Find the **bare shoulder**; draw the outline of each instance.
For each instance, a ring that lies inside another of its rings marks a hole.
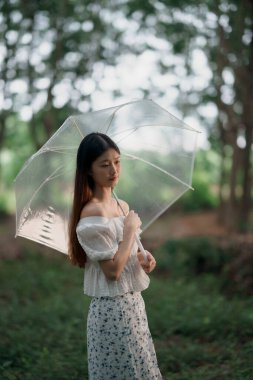
[[[100,206],[94,203],[87,203],[83,208],[80,214],[80,218],[82,218],[92,216],[103,216],[103,213]]]
[[[100,216],[111,217],[113,216],[108,214],[108,210],[106,211],[102,204],[95,203],[91,202],[88,202],[83,208],[80,214],[80,218],[83,218],[93,216]],[[125,215],[128,214],[129,210],[129,206],[128,206],[127,202],[124,201],[119,199],[119,202],[123,210]]]
[[[129,206],[127,202],[123,200],[119,199],[118,199],[120,204],[123,209],[125,214],[128,214],[129,210]]]

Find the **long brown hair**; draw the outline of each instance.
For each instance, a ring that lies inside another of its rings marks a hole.
[[[95,186],[92,176],[89,173],[93,162],[108,149],[112,148],[120,154],[120,150],[113,140],[108,136],[102,133],[97,132],[93,132],[84,137],[79,146],[76,159],[76,168],[73,201],[72,208],[68,225],[69,240],[68,249],[68,256],[70,260],[74,265],[78,265],[80,267],[84,267],[86,262],[86,255],[77,238],[76,231],[76,227],[79,220],[81,212],[86,203],[92,199]]]

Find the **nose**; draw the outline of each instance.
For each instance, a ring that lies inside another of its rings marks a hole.
[[[115,175],[117,172],[116,168],[112,163],[111,170],[112,175]]]

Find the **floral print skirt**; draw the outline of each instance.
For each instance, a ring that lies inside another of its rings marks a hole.
[[[89,308],[87,323],[87,340],[88,362],[89,380],[150,380],[157,379],[162,380],[162,376],[158,367],[156,354],[148,325],[144,301],[140,292],[130,292],[123,295],[112,297],[105,296],[92,298]]]

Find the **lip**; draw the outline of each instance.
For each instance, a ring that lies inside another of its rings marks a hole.
[[[115,180],[119,177],[117,176],[113,177],[111,177],[110,180]]]

